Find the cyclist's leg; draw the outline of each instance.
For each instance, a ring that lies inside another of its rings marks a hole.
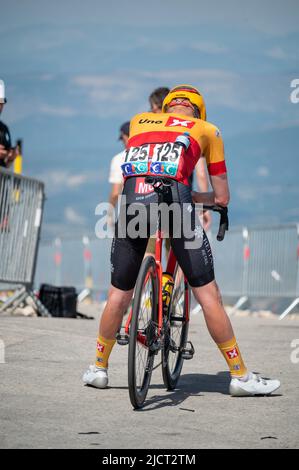
[[[214,279],[213,260],[211,251],[207,237],[204,232],[202,245],[200,248],[190,249],[185,248],[185,239],[173,238],[171,241],[173,250],[178,262],[187,278],[193,292],[195,298],[202,307],[209,332],[216,343],[221,343],[227,341],[232,338],[233,334],[231,323],[224,309],[221,299],[220,292]]]
[[[133,291],[144,255],[148,238],[144,237],[130,238],[127,232],[127,224],[131,218],[127,217],[123,223],[119,218],[116,225],[116,236],[112,242],[111,253],[111,285],[106,305],[103,312],[100,323],[96,349],[96,358],[95,363],[83,376],[84,383],[99,388],[105,388],[108,383],[108,378],[107,371],[109,358],[114,345],[116,341],[115,336],[121,325],[122,319],[132,297]],[[122,236],[118,235],[121,227],[125,227]]]
[[[99,331],[100,335],[108,339],[114,338],[121,325],[124,314],[128,307],[132,297],[136,281],[142,261],[147,243],[147,238],[132,239],[128,238],[115,238],[112,243],[111,254],[111,286],[109,292],[107,303],[102,314]]]
[[[192,239],[186,239],[182,228],[182,236],[179,238],[172,238],[171,243],[174,253],[191,287],[195,298],[201,305],[209,332],[221,351],[230,369],[232,375],[241,377],[246,376],[247,371],[238,348],[230,320],[223,306],[220,293],[215,280],[213,264],[213,257],[208,239],[204,231],[202,233],[202,239],[197,245],[189,247],[186,243],[194,242],[196,234]],[[232,351],[236,351],[237,356],[231,357],[228,353]],[[195,228],[194,221],[192,227]]]
[[[108,299],[101,318],[99,329],[99,333],[96,354],[96,365],[99,367],[107,367],[110,354],[115,342],[116,335],[121,325],[124,314],[128,307],[132,297],[134,288],[147,245],[149,230],[147,218],[148,211],[144,220],[146,232],[139,236],[137,230],[134,234],[130,233],[130,223],[135,217],[127,214],[128,207],[127,205],[125,212],[121,212],[116,225],[116,235],[112,242],[111,251],[111,286],[109,292]]]
[[[134,289],[126,291],[119,289],[111,285],[110,289],[109,289],[107,302],[102,314],[99,329],[99,335],[107,339],[115,339],[115,336],[121,325],[123,318],[123,316],[127,309],[129,305],[133,295]]]

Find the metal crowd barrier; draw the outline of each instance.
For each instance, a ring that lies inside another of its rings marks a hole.
[[[288,298],[292,301],[286,310],[278,317],[282,319],[299,304],[299,225],[290,224],[275,226],[251,227],[229,231],[224,241],[219,244],[213,239],[212,243],[215,259],[216,276],[222,292],[227,296],[235,296],[239,297],[238,301],[235,306],[235,310],[243,305],[248,299],[261,297],[270,298]]]
[[[41,315],[48,316],[49,314],[45,308],[38,300],[33,293],[33,283],[36,266],[40,232],[44,200],[44,187],[43,183],[34,179],[15,174],[3,168],[0,168],[0,282],[3,288],[10,289],[13,285],[17,291],[0,307],[0,312],[13,305],[13,310],[29,295],[34,302],[38,311]]]
[[[298,246],[299,228],[296,224],[287,225],[239,228],[233,228],[228,231],[223,242],[218,242],[212,234],[210,238],[215,262],[216,278],[223,296],[238,298],[235,309],[240,308],[248,299],[261,297],[290,299],[289,307],[281,314],[280,319],[284,318],[299,302],[299,250]],[[87,288],[94,291],[105,293],[108,288],[110,280],[110,251],[111,239],[97,239],[93,234],[88,236],[61,237],[47,242],[43,241],[41,245],[36,279],[41,282],[53,283],[59,285],[74,285],[80,290]]]
[[[62,235],[54,239],[41,240],[38,263],[35,279],[37,285],[44,283],[53,284],[58,286],[65,285],[75,286],[79,293],[87,289],[93,294],[98,294],[104,298],[108,289],[110,281],[110,255],[111,239],[97,239],[94,233],[86,235]]]

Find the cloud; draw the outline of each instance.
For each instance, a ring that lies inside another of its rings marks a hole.
[[[223,68],[209,68],[181,69],[166,69],[158,71],[145,71],[117,70],[111,74],[95,75],[80,75],[73,78],[70,85],[74,87],[73,93],[82,93],[88,101],[88,112],[100,117],[121,115],[144,111],[149,92],[154,88],[162,84],[170,86],[180,83],[189,83],[198,87],[205,97],[208,106],[222,107],[252,113],[260,112],[273,113],[277,110],[278,101],[283,99],[284,95],[283,90],[284,83],[281,77],[271,78],[271,87],[269,87],[270,77],[251,74],[250,76],[230,71]]]
[[[258,198],[258,195],[255,188],[252,186],[243,186],[241,187],[237,187],[235,191],[238,199],[242,200],[240,201],[247,201],[245,202],[257,200],[256,199]]]
[[[268,177],[270,172],[269,173],[269,168],[266,166],[261,166],[257,168],[257,175],[261,177]]]
[[[24,3],[17,0],[11,0],[7,2],[2,2],[4,5],[1,12],[1,28],[5,29],[5,25],[31,24],[39,24],[46,21],[51,24],[62,24],[65,28],[79,23],[96,25],[100,28],[104,25],[110,25],[116,33],[119,26],[123,25],[130,31],[138,25],[145,27],[164,27],[166,23],[178,28],[186,29],[192,25],[200,26],[209,24],[213,31],[224,25],[228,28],[254,29],[277,36],[298,30],[298,0],[274,0],[270,2],[255,0],[248,2],[241,2],[237,0],[228,0],[225,4],[220,0],[209,0],[209,2],[200,2],[192,0],[186,0],[183,10],[181,0],[152,0],[148,2],[140,2],[140,0],[132,0],[128,3],[120,2],[100,2],[96,0],[90,0],[86,4],[77,0],[73,0],[71,8],[69,2],[58,0],[53,0],[47,3],[34,0],[28,0]],[[153,19],[153,12],[159,12]]]
[[[275,83],[272,84],[271,90],[269,90],[268,79],[263,77],[243,75],[221,68],[198,68],[196,69],[187,69],[163,70],[157,73],[151,72],[145,72],[143,75],[148,78],[157,79],[173,84],[175,76],[176,83],[190,83],[200,89],[206,99],[207,104],[219,107],[226,107],[232,109],[250,112],[264,111],[265,112],[273,112],[275,109],[275,103],[265,95],[265,90],[268,94],[274,91]]]
[[[71,86],[75,86],[74,93],[77,93],[76,88],[87,98],[88,102],[87,108],[89,114],[91,113],[101,118],[121,115],[126,114],[131,115],[133,110],[144,110],[144,103],[143,96],[147,94],[151,87],[147,88],[146,84],[140,74],[129,71],[117,70],[111,74],[93,75],[82,75],[74,77],[71,81]]]
[[[64,215],[67,222],[74,224],[81,225],[85,225],[86,223],[86,218],[81,215],[73,208],[69,206],[67,206],[64,210]]]
[[[236,187],[235,192],[237,197],[242,201],[247,202],[260,200],[262,197],[277,196],[284,194],[285,188],[283,185],[273,184],[274,185],[262,186],[264,187],[259,186],[251,185],[246,186],[246,185]]]
[[[115,103],[128,102],[136,97],[142,88],[142,85],[139,80],[129,76],[124,72],[119,71],[109,75],[90,75],[85,76],[83,75],[75,77],[72,81],[75,85],[83,89],[88,96],[90,100],[94,100],[98,102],[107,103]]]
[[[276,46],[266,51],[265,54],[268,57],[279,60],[296,60],[297,58],[298,57],[294,54],[291,54],[287,52],[280,46]]]
[[[44,182],[46,190],[47,195],[57,194],[62,192],[74,190],[86,184],[97,183],[107,180],[107,175],[103,174],[99,174],[95,172],[88,171],[81,173],[72,173],[67,170],[62,169],[58,170],[46,171],[43,173],[35,175],[36,178]]]
[[[148,95],[150,90],[158,84],[164,83],[172,85],[179,82],[184,83],[189,82],[198,86],[207,93],[213,94],[217,92],[216,102],[222,104],[232,105],[236,101],[235,97],[235,87],[240,81],[240,76],[232,72],[221,69],[201,69],[168,69],[157,72],[139,71],[132,73],[132,71],[117,71],[108,75],[94,75],[78,76],[73,78],[72,83],[77,87],[81,88],[87,96],[91,103],[107,104],[112,105],[116,104],[119,106],[137,101],[140,96]]]
[[[202,42],[192,44],[190,48],[204,53],[211,54],[218,54],[227,53],[228,49],[225,47],[212,42],[204,41],[200,41]]]
[[[47,73],[43,73],[45,74],[40,75],[40,80],[45,81],[52,81],[55,77],[55,75],[53,74]]]
[[[67,117],[72,117],[77,115],[78,113],[75,109],[70,107],[66,106],[57,107],[44,104],[45,105],[41,105],[40,109],[40,113],[54,116]]]

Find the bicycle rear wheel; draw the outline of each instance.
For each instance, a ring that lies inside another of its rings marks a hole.
[[[184,360],[182,356],[182,351],[186,344],[188,335],[189,323],[186,319],[187,317],[187,308],[189,308],[190,289],[188,283],[186,286],[184,275],[178,264],[177,263],[174,273],[174,286],[170,304],[168,317],[164,323],[165,331],[165,335],[164,346],[162,350],[162,371],[164,384],[168,390],[173,390],[176,386],[180,376]]]
[[[141,266],[136,285],[133,306],[133,310],[129,333],[128,377],[129,392],[131,403],[134,408],[141,408],[146,398],[150,383],[154,361],[155,352],[153,347],[151,347],[157,338],[157,316],[158,294],[158,282],[155,259],[152,256],[145,258]]]

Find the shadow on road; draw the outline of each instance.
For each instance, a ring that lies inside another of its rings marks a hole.
[[[204,396],[205,393],[218,393],[229,396],[230,373],[226,371],[216,373],[216,375],[202,374],[182,374],[175,390],[171,391],[167,391],[160,395],[156,394],[152,395],[153,392],[160,390],[166,391],[162,379],[160,384],[154,384],[150,385],[149,392],[143,408],[136,410],[138,412],[147,412],[171,406],[178,406],[183,404],[185,400],[191,396],[199,397]],[[272,394],[266,398],[280,397],[282,394]],[[179,408],[185,411],[194,412],[194,409],[184,408]],[[110,387],[117,389],[127,389],[127,387]],[[249,399],[254,397],[244,397]],[[259,398],[257,395],[254,399]]]
[[[202,374],[183,374],[181,377],[175,390],[167,392],[167,395],[156,395],[148,397],[148,398],[143,408],[137,411],[139,412],[156,410],[165,407],[181,405],[185,400],[191,396],[196,396],[198,397],[203,396],[203,392],[217,392],[225,395],[229,394],[230,373],[226,372],[220,372],[216,375]],[[157,389],[166,389],[163,384],[156,385],[154,384],[150,386],[150,391],[153,391]],[[186,411],[195,411],[192,409],[183,409]]]

